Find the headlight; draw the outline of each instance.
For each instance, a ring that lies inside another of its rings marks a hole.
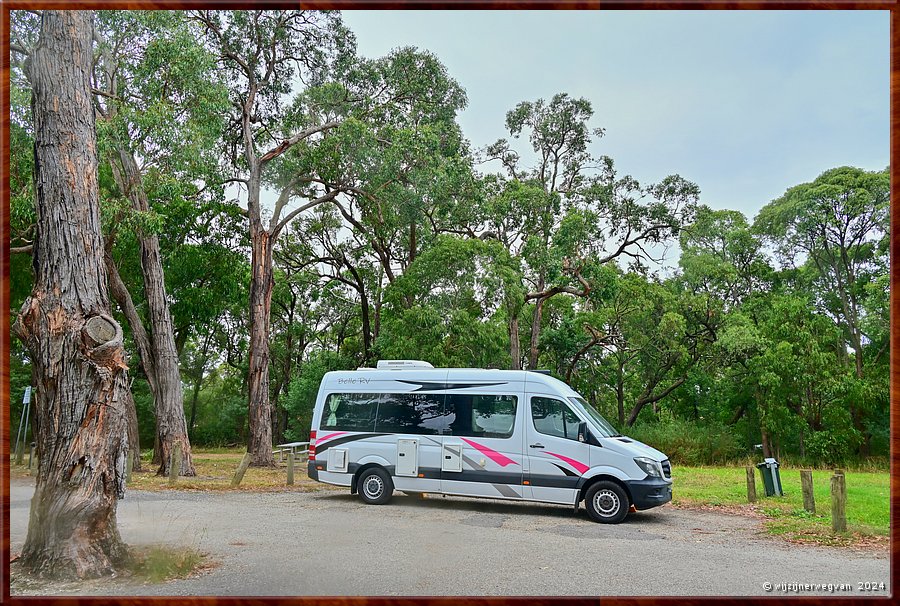
[[[635,458],[634,461],[648,476],[662,478],[663,476],[661,467],[659,463],[649,458]]]

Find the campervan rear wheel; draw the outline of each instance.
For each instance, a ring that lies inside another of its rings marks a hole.
[[[623,521],[629,512],[630,504],[627,494],[622,487],[612,481],[599,481],[591,486],[587,491],[585,497],[585,506],[590,517],[596,522],[614,524]]]
[[[378,505],[387,503],[391,498],[394,487],[391,478],[385,470],[379,467],[373,467],[363,472],[360,476],[358,482],[358,492],[365,503]]]

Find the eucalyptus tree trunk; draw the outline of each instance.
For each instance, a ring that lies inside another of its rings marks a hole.
[[[531,370],[536,369],[538,364],[539,348],[539,340],[542,318],[543,304],[546,298],[542,297],[538,297],[535,301],[535,306],[533,314],[533,319],[531,328],[528,367]],[[540,290],[543,290],[543,279],[540,284]]]
[[[34,286],[13,328],[29,350],[39,388],[35,396],[36,438],[39,464],[26,541],[20,558],[26,567],[40,576],[85,578],[110,574],[129,557],[116,525],[116,507],[125,490],[127,368],[121,327],[110,315],[99,215],[97,150],[90,80],[92,60],[92,12],[83,11],[47,11],[42,12],[40,40],[29,61],[35,138],[36,239],[34,250]]]
[[[510,312],[510,318],[508,322],[508,329],[510,341],[511,370],[521,370],[521,353],[519,331],[519,326],[518,315],[511,311]]]
[[[255,466],[274,466],[272,448],[271,404],[269,398],[269,368],[270,354],[268,342],[270,331],[271,301],[274,283],[273,260],[273,250],[274,240],[263,226],[258,213],[250,212],[251,249],[250,326],[248,383],[249,401],[249,436],[248,451],[251,455],[251,464]]]
[[[150,344],[155,376],[155,389],[154,394],[160,463],[157,475],[169,475],[171,455],[176,451],[176,445],[180,445],[182,454],[178,474],[184,476],[195,476],[184,410],[183,394],[173,324],[168,304],[158,236],[154,233],[139,234],[142,273],[150,326]],[[148,213],[150,205],[143,187],[140,171],[132,154],[121,147],[118,151],[120,171],[113,171],[119,184],[130,200],[135,211]]]

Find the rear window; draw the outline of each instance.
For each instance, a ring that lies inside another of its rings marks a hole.
[[[322,420],[320,424],[321,429],[373,432],[375,427],[375,421],[378,404],[381,394],[354,393],[350,394],[330,394],[326,401],[323,412]]]

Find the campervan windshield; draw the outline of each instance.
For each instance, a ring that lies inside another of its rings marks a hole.
[[[569,397],[570,402],[581,412],[590,418],[595,426],[601,437],[616,437],[620,435],[611,424],[581,397]]]

